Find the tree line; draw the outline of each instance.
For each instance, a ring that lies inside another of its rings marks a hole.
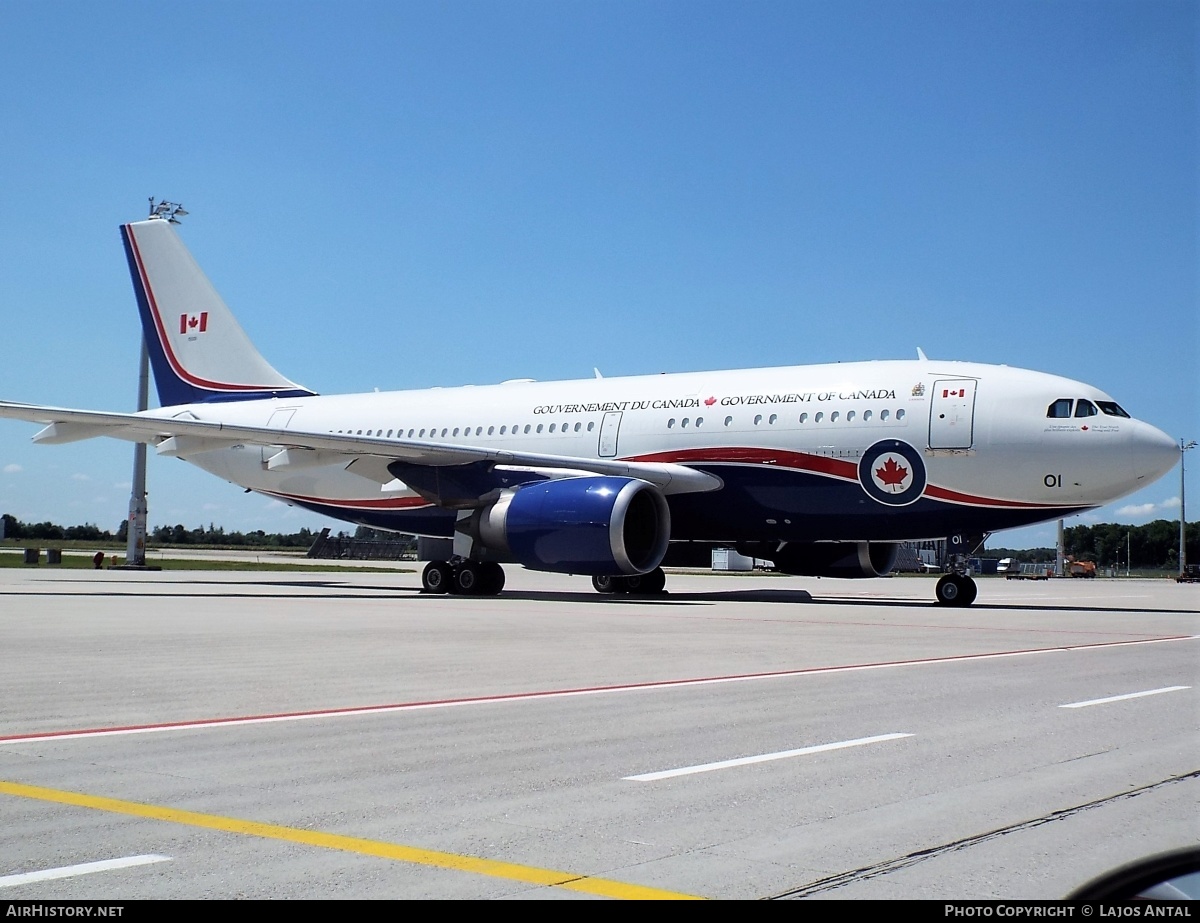
[[[309,548],[317,535],[306,527],[292,533],[267,533],[263,529],[248,532],[230,531],[214,525],[189,529],[180,523],[173,526],[162,525],[150,530],[147,537],[148,544],[164,546],[207,545],[266,548]],[[128,534],[128,522],[123,520],[116,531],[104,530],[91,523],[65,527],[50,522],[24,523],[7,513],[0,516],[3,522],[3,537],[10,539],[43,542],[74,541],[114,543],[125,544]]]
[[[1115,567],[1134,569],[1178,569],[1179,521],[1156,520],[1141,526],[1106,524],[1073,526],[1064,529],[1064,554],[1076,560],[1094,562],[1100,567]],[[1057,551],[1053,548],[1022,549],[1018,550],[989,546],[985,552],[988,557],[1011,557],[1021,562],[1045,562],[1054,560]],[[1189,523],[1186,528],[1186,553],[1188,562],[1200,564],[1200,523]]]

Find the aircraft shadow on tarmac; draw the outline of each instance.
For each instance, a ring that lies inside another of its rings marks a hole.
[[[230,591],[218,594],[173,590],[157,591],[139,579],[138,590],[115,589],[112,577],[96,579],[75,579],[66,583],[75,586],[84,583],[100,583],[105,589],[70,595],[183,597],[260,598],[268,594],[257,592],[238,592],[235,587],[284,588],[315,591],[288,593],[288,599],[399,599],[417,597],[452,601],[468,599],[491,599],[498,604],[510,600],[618,605],[710,605],[726,602],[755,602],[779,604],[814,604],[851,607],[924,608],[937,607],[932,600],[905,598],[859,598],[815,596],[807,590],[762,588],[696,592],[669,590],[654,595],[600,594],[582,588],[578,591],[547,591],[508,589],[498,598],[427,594],[412,586],[359,585],[328,579],[264,580],[260,579],[226,580],[173,579],[154,581],[153,587],[220,587]],[[970,608],[945,610],[958,613],[1020,611],[1119,613],[1131,610],[1080,604],[1052,604],[992,603],[978,601]],[[1137,608],[1138,613],[1172,615],[1200,615],[1200,610],[1192,608]],[[0,595],[29,595],[0,591]]]

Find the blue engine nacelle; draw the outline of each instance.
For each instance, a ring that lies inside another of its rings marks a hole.
[[[508,555],[529,569],[588,575],[644,574],[659,566],[666,552],[670,535],[670,513],[664,496],[658,488],[646,481],[617,477],[594,476],[556,479],[509,489],[492,505],[475,514],[472,530],[485,547]]]

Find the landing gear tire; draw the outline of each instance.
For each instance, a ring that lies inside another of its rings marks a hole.
[[[503,569],[499,564],[492,562],[486,562],[480,565],[482,574],[482,586],[478,591],[480,595],[486,595],[495,596],[500,594],[505,584],[506,575]]]
[[[637,588],[629,591],[638,595],[654,595],[664,592],[666,577],[665,572],[659,567],[639,577],[639,584]]]
[[[973,603],[977,595],[977,586],[972,578],[957,574],[949,574],[944,576],[938,581],[935,591],[937,604],[950,607],[967,607]]]
[[[623,578],[613,575],[598,575],[592,577],[592,584],[594,589],[598,592],[604,594],[613,594],[621,591]]]
[[[432,561],[427,564],[422,575],[422,587],[424,592],[432,594],[444,594],[450,591],[453,582],[453,570],[448,563],[440,561]]]
[[[452,590],[455,594],[464,595],[480,595],[486,582],[483,572],[483,566],[479,563],[471,561],[464,561],[454,568]]]
[[[656,595],[664,591],[666,577],[662,568],[656,568],[646,574],[626,575],[600,575],[592,577],[592,585],[598,592],[606,594]]]

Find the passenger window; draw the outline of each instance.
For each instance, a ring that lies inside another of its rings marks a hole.
[[[689,418],[683,418],[681,421],[681,428],[686,428],[689,424],[690,421]]]
[[[762,420],[762,415],[755,415],[753,422],[756,426],[761,424]]]
[[[587,425],[587,430],[588,432],[592,432],[594,428],[594,421],[590,421]]]
[[[726,416],[724,420],[724,424],[726,427],[730,426],[733,420],[733,416]]]
[[[890,415],[890,410],[885,409],[880,412],[881,421],[886,421]]]
[[[834,411],[830,415],[830,422],[836,422],[839,418],[839,412]]]
[[[425,432],[426,432],[425,428],[421,428],[419,432],[419,438],[424,438],[425,436]]]
[[[814,423],[821,423],[824,418],[823,412],[818,412],[814,418]]]
[[[704,422],[703,417],[698,417],[694,425],[698,428],[702,426],[703,422]]]
[[[873,412],[870,410],[866,410],[863,414],[863,418],[864,422],[869,421],[872,419]]]
[[[524,434],[529,434],[531,430],[531,426],[530,424],[526,424],[523,429]]]
[[[489,426],[487,432],[488,436],[492,436],[493,435],[495,430],[494,426]]]
[[[675,424],[675,418],[670,418],[667,422],[667,428],[672,429]]]
[[[1046,416],[1049,418],[1070,418],[1073,403],[1071,399],[1059,399],[1049,405]]]
[[[896,417],[897,421],[903,420],[907,412],[903,409],[898,409],[896,413]]]
[[[504,435],[506,434],[507,426],[503,424],[500,428],[500,435]]]
[[[1097,414],[1097,409],[1089,400],[1081,399],[1076,402],[1075,414],[1075,418],[1092,416]]]
[[[799,422],[803,424],[803,423],[807,422],[808,418],[808,413],[802,413],[799,417]]]
[[[539,423],[536,427],[536,433],[542,433],[543,429],[543,425]]]
[[[777,414],[771,414],[768,421],[769,425],[773,425],[777,422],[778,418]]]
[[[847,422],[853,421],[855,414],[854,410],[847,413]]]
[[[574,432],[578,433],[581,429],[581,423],[577,421],[574,425]]]
[[[548,433],[554,433],[556,429],[556,424],[553,423],[549,425]],[[540,428],[539,426],[539,430],[540,432]]]

